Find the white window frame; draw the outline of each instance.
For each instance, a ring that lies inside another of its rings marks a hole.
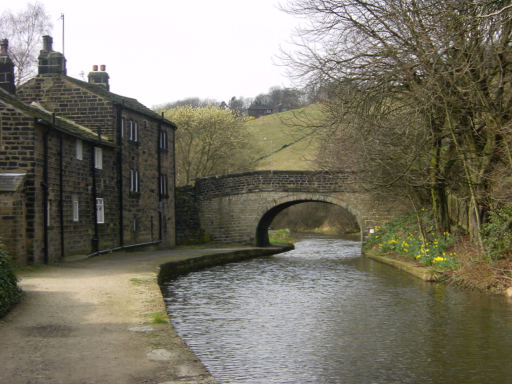
[[[140,187],[139,174],[138,170],[130,169],[130,192],[138,192],[140,191]]]
[[[95,168],[98,169],[103,169],[103,163],[102,148],[100,147],[94,147],[94,160]]]
[[[75,144],[76,159],[79,160],[83,160],[83,144],[82,140],[77,138]]]
[[[128,122],[128,138],[131,142],[133,139],[133,129],[134,121],[130,119]]]
[[[167,196],[168,194],[167,175],[163,174],[161,174],[160,177],[160,195],[163,196]]]
[[[165,130],[161,130],[160,133],[159,138],[160,136],[160,146],[159,146],[161,150],[167,150],[168,148],[168,138],[167,131]]]
[[[73,222],[78,222],[79,220],[79,202],[77,199],[73,199],[72,204],[72,210],[73,218]]]
[[[96,215],[97,223],[100,224],[104,224],[105,220],[105,214],[104,199],[102,198],[96,198]]]
[[[130,120],[129,123],[129,140],[133,142],[138,142],[138,121],[136,120]]]

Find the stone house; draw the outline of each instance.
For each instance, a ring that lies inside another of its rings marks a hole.
[[[174,141],[175,125],[133,99],[110,92],[107,72],[94,66],[87,83],[66,75],[66,60],[61,53],[53,51],[51,37],[45,36],[39,58],[38,75],[15,89],[13,67],[7,53],[7,42],[3,40],[0,55],[0,185],[0,237],[20,265],[29,262],[52,262],[73,254],[92,254],[145,245],[168,247],[175,245],[174,202]]]

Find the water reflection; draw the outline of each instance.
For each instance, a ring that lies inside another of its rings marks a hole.
[[[512,371],[508,356],[512,348],[512,314],[510,306],[504,299],[460,291],[440,285],[425,283],[406,274],[360,256],[360,243],[352,241],[326,238],[309,238],[298,243],[295,251],[271,257],[217,267],[187,275],[170,282],[166,287],[168,309],[177,331],[218,380],[225,383],[459,383],[508,382]]]

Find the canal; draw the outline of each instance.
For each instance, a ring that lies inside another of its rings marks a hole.
[[[424,282],[392,268],[360,256],[360,242],[323,237],[308,237],[296,243],[296,250],[275,256],[226,265],[187,274],[167,283],[164,288],[168,310],[176,330],[219,382],[240,384],[305,383],[507,383],[512,382],[512,304],[502,297],[495,297]]]

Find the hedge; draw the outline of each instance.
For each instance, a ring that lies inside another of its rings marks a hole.
[[[19,301],[21,294],[21,290],[17,284],[17,279],[15,275],[8,255],[0,248],[0,318],[6,315],[10,308]]]

